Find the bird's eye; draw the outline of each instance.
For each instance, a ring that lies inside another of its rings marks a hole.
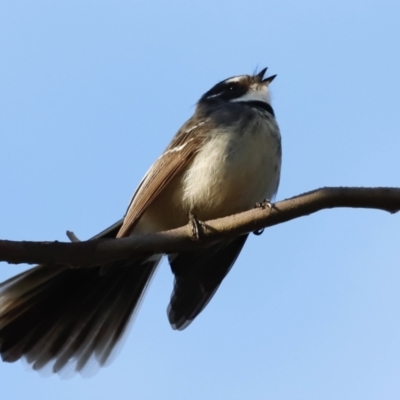
[[[244,94],[246,90],[246,87],[242,85],[238,82],[222,82],[218,84],[203,96],[203,99],[219,99],[229,101],[232,99],[237,98]]]

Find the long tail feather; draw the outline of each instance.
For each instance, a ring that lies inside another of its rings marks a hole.
[[[36,371],[52,365],[52,372],[59,373],[68,367],[80,372],[84,371],[92,360],[99,366],[106,364],[120,342],[141,301],[143,295],[160,260],[147,260],[139,259],[115,263],[104,268],[100,267],[81,269],[71,269],[64,266],[54,266],[42,265],[35,267],[0,284],[0,351],[3,361],[12,362],[24,358]],[[115,230],[109,229],[103,236],[114,235]]]

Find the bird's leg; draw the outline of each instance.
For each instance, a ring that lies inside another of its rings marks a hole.
[[[257,202],[255,205],[255,208],[267,209],[265,208],[269,207],[267,208],[272,209],[273,206],[270,200],[269,199],[265,199],[260,203]]]
[[[197,241],[201,239],[201,236],[206,226],[204,222],[199,220],[190,210],[188,214],[189,216],[189,222],[191,226],[193,239]]]
[[[266,199],[265,199],[260,203],[257,202],[255,205],[255,208],[265,209],[268,208],[271,210],[273,206],[270,200]],[[263,228],[254,232],[252,233],[258,236],[262,234],[263,233],[265,228]]]

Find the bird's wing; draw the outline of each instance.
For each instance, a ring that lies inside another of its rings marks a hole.
[[[128,208],[125,218],[119,231],[116,237],[123,237],[129,235],[134,226],[149,206],[160,194],[177,174],[185,169],[205,140],[209,131],[213,127],[210,120],[198,121],[190,119],[178,132],[164,152],[151,167],[143,179],[133,196]]]

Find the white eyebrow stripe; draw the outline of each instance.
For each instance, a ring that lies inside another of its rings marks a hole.
[[[216,94],[208,96],[207,95],[207,99],[216,97],[221,95],[223,93],[221,92]]]
[[[225,83],[230,83],[237,82],[241,81],[245,76],[246,78],[246,75],[242,75],[234,77],[233,77],[226,80]]]

